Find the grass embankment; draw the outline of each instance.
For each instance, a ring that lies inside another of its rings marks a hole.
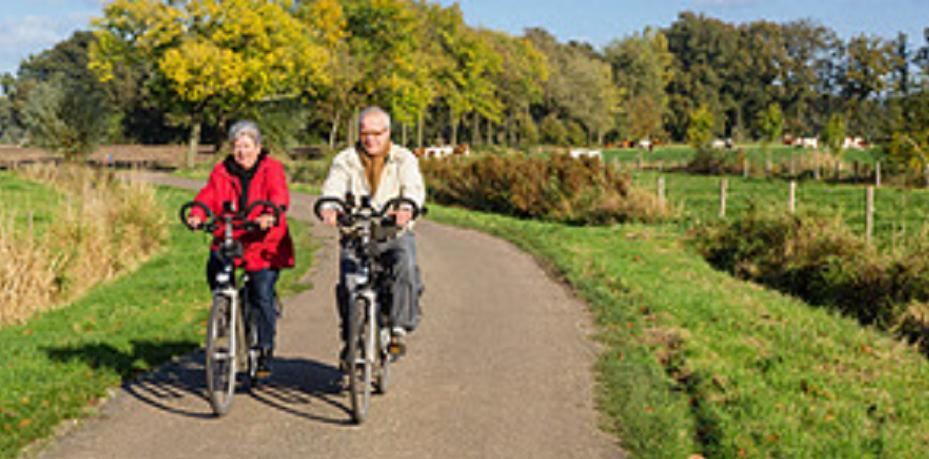
[[[158,190],[158,199],[169,223],[169,235],[164,247],[132,273],[98,286],[68,306],[36,316],[27,323],[0,329],[0,413],[0,458],[12,458],[29,442],[49,436],[61,420],[87,415],[108,390],[175,356],[189,352],[199,347],[203,339],[210,296],[204,279],[204,266],[209,242],[207,234],[189,232],[176,221],[177,208],[193,196],[189,191]],[[308,231],[298,222],[292,222],[297,250],[297,268],[282,273],[279,291],[283,294],[298,288],[297,281],[311,264],[312,246]]]
[[[929,399],[929,362],[912,348],[883,333],[862,327],[855,321],[715,271],[691,249],[683,246],[681,234],[676,228],[638,225],[590,228],[536,222],[433,206],[430,217],[438,221],[481,229],[510,240],[554,266],[592,307],[601,328],[600,339],[609,346],[598,362],[600,381],[599,399],[608,426],[636,458],[682,458],[696,452],[706,457],[925,457],[925,446],[929,440]]]

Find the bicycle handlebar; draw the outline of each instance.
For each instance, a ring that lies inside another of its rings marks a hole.
[[[222,216],[217,217],[207,205],[198,201],[191,201],[183,205],[180,209],[179,216],[181,221],[188,229],[193,230],[202,229],[208,232],[212,232],[218,229],[217,219],[221,218],[234,227],[251,231],[259,229],[258,224],[253,220],[248,220],[248,215],[258,206],[263,206],[271,209],[275,220],[275,227],[279,223],[280,219],[281,208],[268,200],[256,200],[249,204],[244,211],[236,212],[224,212]],[[195,207],[199,208],[205,212],[208,220],[198,227],[191,226],[187,220],[188,212]]]
[[[412,212],[412,218],[414,220],[420,216],[425,214],[426,208],[418,206],[416,202],[409,198],[400,196],[388,200],[379,211],[373,207],[368,199],[362,198],[362,205],[356,206],[352,205],[354,200],[350,195],[348,201],[335,197],[327,196],[319,197],[314,205],[314,213],[321,221],[323,218],[321,214],[324,205],[329,204],[334,204],[340,208],[339,223],[342,226],[349,226],[359,218],[364,218],[359,211],[366,211],[370,212],[368,218],[374,217],[384,218],[390,208],[398,208],[402,205],[406,205],[410,207]]]

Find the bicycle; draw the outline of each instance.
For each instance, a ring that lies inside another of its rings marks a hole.
[[[390,379],[390,364],[393,359],[389,319],[390,269],[381,262],[381,244],[395,238],[401,230],[387,214],[387,210],[402,205],[410,206],[415,220],[420,214],[420,210],[414,201],[402,197],[391,199],[379,211],[372,206],[368,197],[362,197],[360,205],[356,206],[353,197],[350,193],[345,200],[333,197],[321,197],[315,203],[314,212],[318,218],[322,219],[321,211],[324,206],[332,204],[341,209],[338,219],[342,247],[351,250],[358,262],[358,269],[345,275],[348,312],[345,318],[348,322],[347,355],[343,363],[347,372],[353,420],[358,424],[363,423],[367,416],[372,392],[375,386],[379,394],[386,394]]]
[[[252,231],[259,229],[259,224],[247,218],[257,206],[263,206],[273,211],[275,222],[279,221],[280,209],[269,201],[260,200],[252,202],[243,212],[236,212],[232,203],[224,203],[222,214],[218,217],[203,203],[196,201],[185,203],[180,210],[180,217],[183,224],[192,230],[200,229],[211,234],[220,227],[216,220],[222,220],[223,239],[218,252],[223,267],[215,274],[215,288],[207,326],[206,355],[205,361],[208,398],[214,413],[218,416],[225,415],[231,407],[236,387],[237,371],[245,371],[248,390],[257,385],[256,373],[258,360],[257,312],[250,305],[247,294],[248,274],[244,271],[238,280],[236,274],[236,261],[243,259],[244,251],[241,242],[233,238],[233,231],[237,229]],[[187,220],[188,211],[195,207],[199,208],[205,212],[207,220],[198,227],[191,226]],[[275,291],[275,303],[279,299]]]

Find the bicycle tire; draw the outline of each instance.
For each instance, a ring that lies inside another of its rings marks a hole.
[[[378,338],[377,354],[378,360],[377,376],[375,380],[375,384],[377,388],[377,392],[382,395],[387,393],[390,385],[390,373],[389,368],[391,361],[391,357],[388,351],[389,339],[389,333],[387,329],[379,326],[376,331]],[[387,335],[386,340],[381,335],[385,333]]]
[[[224,295],[215,295],[210,312],[207,330],[206,356],[205,360],[207,389],[209,402],[215,414],[219,416],[225,415],[231,407],[236,383],[236,366],[237,338],[234,326],[235,313],[231,299]]]
[[[359,297],[349,308],[348,355],[349,386],[352,417],[356,424],[362,424],[367,417],[370,402],[371,386],[371,361],[366,356],[366,322],[364,318],[364,312],[366,308],[366,299]]]

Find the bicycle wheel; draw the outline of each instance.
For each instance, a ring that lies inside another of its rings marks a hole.
[[[224,295],[215,295],[209,317],[206,348],[206,383],[210,403],[215,413],[219,416],[226,414],[231,406],[235,388],[236,376],[236,356],[237,346],[234,326],[235,313],[231,299]]]
[[[366,418],[369,406],[371,393],[372,359],[367,358],[366,328],[365,312],[367,305],[365,299],[359,297],[349,309],[348,352],[349,389],[353,420],[360,425]]]
[[[390,378],[389,365],[390,367],[391,357],[387,349],[390,341],[390,333],[388,327],[377,327],[378,343],[379,345],[377,350],[378,364],[377,375],[375,382],[379,394],[386,394],[389,388]]]

